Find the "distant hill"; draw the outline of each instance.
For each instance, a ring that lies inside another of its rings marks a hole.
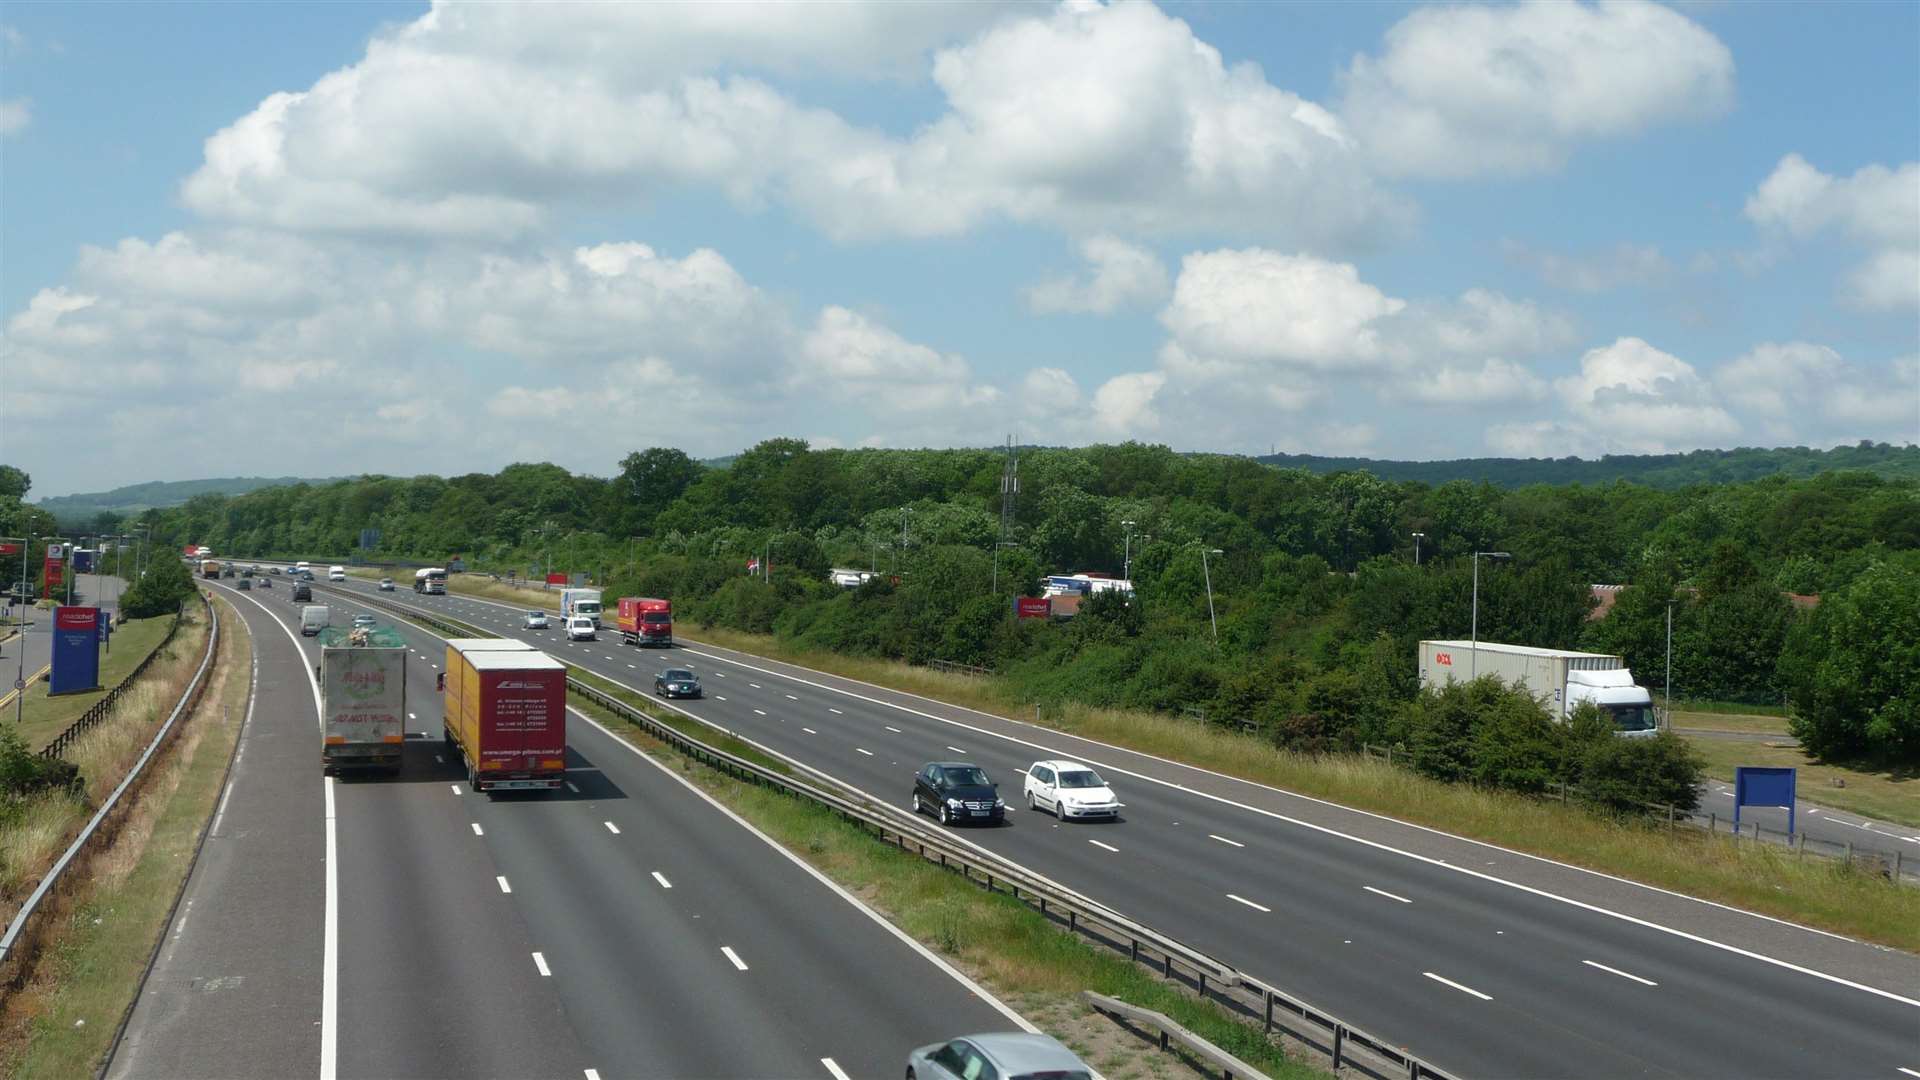
[[[179,481],[156,481],[125,486],[104,492],[76,494],[45,498],[35,504],[64,523],[86,524],[102,511],[125,515],[156,507],[165,508],[183,504],[193,497],[204,494],[237,495],[263,488],[304,483],[318,484],[332,482],[324,479],[245,477]]]
[[[1391,481],[1420,481],[1435,486],[1457,478],[1511,488],[1534,484],[1604,484],[1622,479],[1656,488],[1675,489],[1698,483],[1740,482],[1769,476],[1806,477],[1833,470],[1863,470],[1888,478],[1920,479],[1920,446],[1864,442],[1825,450],[1802,448],[1701,450],[1680,454],[1650,455],[1609,455],[1593,460],[1570,457],[1555,459],[1477,458],[1436,461],[1400,461],[1287,454],[1262,455],[1256,460],[1284,468],[1301,468],[1317,474],[1362,470]]]

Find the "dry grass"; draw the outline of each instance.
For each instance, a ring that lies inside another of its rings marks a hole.
[[[220,657],[206,696],[143,784],[138,802],[107,849],[97,854],[87,868],[84,891],[69,899],[70,916],[60,923],[29,983],[9,999],[0,1018],[0,1048],[14,1065],[8,1075],[21,1078],[88,1076],[96,1071],[131,1000],[180,889],[222,783],[245,714],[251,645],[240,621],[223,608],[223,622],[238,632],[223,635]]]
[[[35,751],[45,745],[107,693],[105,689],[94,692],[49,696],[47,683],[41,682],[29,686],[22,710],[20,734]],[[171,615],[129,621],[113,633],[111,650],[101,657],[100,680],[102,686],[108,688],[118,684],[161,643],[172,620]]]
[[[1708,775],[1732,783],[1736,766],[1768,766],[1797,768],[1798,794],[1802,800],[1880,820],[1920,827],[1920,770],[1887,768],[1874,770],[1845,767],[1816,761],[1796,746],[1775,746],[1764,742],[1689,737],[1689,742],[1706,759]],[[1844,781],[1844,787],[1833,786],[1835,780]]]

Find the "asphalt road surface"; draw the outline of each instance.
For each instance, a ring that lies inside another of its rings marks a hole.
[[[962,758],[986,766],[1016,810],[1006,828],[961,830],[962,837],[998,852],[1466,1076],[1893,1077],[1920,1068],[1920,959],[1130,752],[745,654],[687,643],[666,653],[623,646],[611,631],[594,642],[567,643],[562,632],[521,630],[518,608],[460,596],[419,596],[408,591],[385,598],[530,641],[561,658],[644,691],[657,670],[673,664],[700,672],[708,695],[682,708],[863,791],[907,805],[912,772],[926,761]],[[1119,823],[1065,825],[1019,806],[1021,768],[1046,756],[1085,759],[1112,779],[1127,807]],[[325,587],[328,596],[373,592],[372,582]]]
[[[297,608],[282,588],[239,593],[223,582],[260,650],[258,692],[229,791],[110,1071],[113,1076],[457,1076],[684,1077],[892,1075],[912,1047],[971,1030],[1016,1030],[1025,1022],[679,779],[576,713],[569,717],[569,785],[564,792],[492,797],[467,790],[464,770],[442,741],[436,678],[445,653],[437,638],[408,624],[408,759],[399,779],[322,778],[315,685],[316,642],[297,637]],[[345,623],[354,608],[335,600],[334,619]]]

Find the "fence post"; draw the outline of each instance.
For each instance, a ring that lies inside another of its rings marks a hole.
[[[1561,804],[1564,806],[1568,803],[1568,789],[1569,785],[1565,782],[1561,782],[1560,787]]]
[[[1676,816],[1676,811],[1673,804],[1667,804],[1667,816],[1670,832],[1675,831],[1677,827]]]
[[[1387,764],[1391,767],[1393,763],[1393,747],[1390,743],[1386,748],[1386,758]]]
[[[1854,844],[1851,840],[1846,843],[1846,859],[1850,869],[1854,859]]]
[[[1264,1031],[1271,1032],[1273,1025],[1273,1013],[1274,995],[1272,989],[1264,990]],[[1336,1069],[1338,1061],[1338,1054],[1336,1049]]]
[[[1709,830],[1710,834],[1717,831],[1717,813],[1710,811]]]
[[[1892,881],[1896,886],[1900,884],[1902,859],[1903,852],[1896,848],[1892,877]]]
[[[1332,1069],[1337,1074],[1342,1064],[1345,1038],[1345,1029],[1343,1025],[1336,1024],[1334,1028],[1334,1034],[1332,1052]]]

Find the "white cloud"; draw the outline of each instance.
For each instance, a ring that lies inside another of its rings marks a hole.
[[[1745,204],[1745,215],[1763,228],[1802,240],[1831,231],[1872,252],[1867,260],[1848,275],[1841,297],[1853,306],[1870,310],[1908,310],[1920,307],[1920,163],[1909,162],[1893,170],[1878,164],[1865,166],[1846,179],[1823,173],[1796,153],[1785,155]]]
[[[296,228],[509,238],[531,230],[564,200],[648,199],[682,189],[718,189],[747,208],[783,201],[837,237],[952,234],[995,219],[1136,232],[1228,227],[1305,242],[1357,243],[1402,229],[1411,216],[1403,200],[1377,191],[1339,121],[1323,108],[1271,85],[1253,65],[1229,66],[1185,24],[1148,4],[1064,4],[1043,15],[1031,7],[955,11],[936,5],[609,5],[444,7],[372,41],[364,58],[297,93],[276,94],[208,141],[203,165],[181,187],[185,203],[211,217]],[[937,52],[929,70],[949,109],[905,138],[854,125],[826,110],[808,108],[741,69],[822,71],[883,77],[939,41],[984,26],[973,38]]]
[[[16,98],[0,101],[0,137],[13,136],[25,130],[31,122],[32,116],[30,99]]]
[[[1155,399],[1166,384],[1166,376],[1157,372],[1123,374],[1107,380],[1093,395],[1092,416],[1095,428],[1110,438],[1129,437],[1157,430],[1160,426],[1160,417],[1154,406]]]
[[[1564,348],[1576,340],[1572,323],[1565,315],[1548,311],[1529,301],[1514,300],[1491,290],[1473,287],[1451,303],[1424,302],[1412,305],[1386,324],[1399,356],[1413,363],[1435,351],[1462,356],[1485,357],[1512,355],[1537,355]]]
[[[1392,174],[1449,178],[1548,171],[1562,166],[1578,139],[1626,137],[1659,124],[1716,116],[1732,106],[1735,68],[1729,50],[1706,29],[1668,8],[1638,0],[1612,0],[1593,5],[1552,0],[1533,0],[1514,6],[1463,5],[1419,8],[1389,29],[1381,56],[1356,56],[1344,75],[1340,112],[1381,167]]]
[[[1529,247],[1509,240],[1502,245],[1509,259],[1534,270],[1547,283],[1561,289],[1586,293],[1601,293],[1625,287],[1655,285],[1673,276],[1674,266],[1656,245],[1623,243],[1603,251],[1579,254],[1567,254]],[[1696,255],[1693,261],[1693,272],[1705,272],[1713,267],[1713,256],[1704,252]]]
[[[1386,392],[1387,396],[1435,405],[1474,405],[1543,400],[1548,391],[1546,382],[1530,370],[1518,364],[1498,358],[1488,358],[1477,368],[1461,365],[1442,365],[1434,367],[1417,367],[1395,382]]]
[[[1362,368],[1378,362],[1382,352],[1377,320],[1402,310],[1406,303],[1361,280],[1355,265],[1255,248],[1189,254],[1184,259],[1172,299],[1160,319],[1174,337],[1175,365],[1226,372],[1251,365],[1279,365],[1333,370]]]
[[[1892,438],[1904,441],[1920,438],[1920,384],[1916,384],[1914,362],[1898,362],[1877,368],[1852,364],[1830,347],[1797,341],[1784,343],[1764,343],[1713,371],[1714,384],[1729,404],[1752,415],[1769,437],[1780,441],[1834,443],[1867,438]]]
[[[971,382],[971,369],[965,359],[907,340],[891,329],[847,309],[831,305],[821,312],[816,324],[801,343],[794,385],[803,394],[819,394],[824,402],[859,401],[879,409],[918,412],[965,409],[997,400],[1000,391],[992,387]]]
[[[1612,344],[1590,350],[1581,358],[1579,371],[1554,382],[1572,428],[1581,434],[1580,441],[1616,453],[1656,453],[1718,445],[1740,432],[1740,425],[1715,399],[1712,386],[1691,365],[1637,338],[1623,337]]]
[[[1027,290],[1028,305],[1037,313],[1075,312],[1110,314],[1123,307],[1150,305],[1164,298],[1170,288],[1166,269],[1151,251],[1125,242],[1111,235],[1101,235],[1084,240],[1079,249],[1093,271],[1090,279],[1061,278],[1046,281]]]

